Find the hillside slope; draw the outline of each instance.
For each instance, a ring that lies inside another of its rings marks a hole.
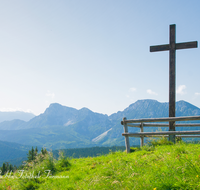
[[[39,164],[33,165],[29,164],[23,173],[23,174],[16,172],[15,177],[9,179],[3,177],[3,179],[0,184],[0,188],[5,189],[37,189],[41,190],[46,189],[58,189],[62,190],[69,189],[120,189],[155,190],[180,189],[200,189],[200,183],[199,177],[200,169],[200,161],[199,163],[200,147],[198,144],[185,144],[181,143],[174,145],[164,145],[165,141],[161,140],[163,145],[159,146],[148,146],[138,149],[134,152],[127,154],[124,152],[112,152],[106,156],[105,155],[93,158],[66,159],[61,156],[58,161],[55,160],[52,162],[51,156],[46,158],[45,160]],[[32,177],[24,177],[33,173]],[[48,172],[44,172],[48,169]]]

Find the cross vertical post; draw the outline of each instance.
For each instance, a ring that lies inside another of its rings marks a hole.
[[[150,52],[164,51],[169,50],[169,117],[175,117],[175,112],[176,94],[176,50],[180,49],[197,48],[197,41],[182,43],[176,43],[176,25],[175,24],[171,25],[170,26],[169,34],[170,34],[169,40],[169,44],[154,46],[150,46]],[[169,122],[169,131],[175,131],[175,122]],[[174,143],[175,143],[175,135],[169,135],[169,140]]]
[[[169,117],[175,117],[175,108],[176,90],[176,79],[175,75],[176,71],[176,53],[175,49],[176,37],[176,26],[174,25],[170,25],[170,40],[169,38],[170,44],[169,62]],[[175,131],[175,122],[169,122],[169,131]],[[169,135],[169,140],[174,143],[175,143],[175,135]]]

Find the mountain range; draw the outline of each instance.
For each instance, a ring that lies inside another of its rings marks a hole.
[[[155,100],[148,100],[139,100],[122,111],[120,111],[109,116],[107,115],[93,112],[87,108],[83,108],[79,110],[69,107],[63,106],[57,103],[53,103],[46,109],[44,113],[34,117],[28,121],[24,121],[17,119],[10,121],[5,121],[0,123],[0,141],[4,141],[22,144],[22,145],[44,147],[54,150],[56,149],[77,148],[99,146],[120,146],[124,145],[124,137],[122,137],[123,127],[120,123],[124,116],[128,119],[145,118],[153,118],[168,117],[168,103],[161,103]],[[200,115],[200,109],[197,107],[185,101],[178,101],[176,104],[176,116],[191,116]],[[136,138],[131,138],[131,143],[140,143],[134,139]],[[139,129],[129,129],[135,131]]]
[[[28,121],[33,118],[35,117],[35,115],[31,113],[19,111],[8,111],[6,112],[0,111],[0,122],[6,121],[10,121],[16,119],[18,119],[24,121]]]

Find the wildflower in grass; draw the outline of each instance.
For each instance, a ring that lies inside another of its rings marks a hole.
[[[198,178],[200,176],[197,175],[196,177]]]
[[[152,190],[156,190],[156,188],[155,188]]]
[[[112,184],[119,183],[121,182],[115,180],[115,181],[112,182]]]

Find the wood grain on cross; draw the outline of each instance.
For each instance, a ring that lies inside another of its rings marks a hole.
[[[197,41],[182,43],[176,43],[176,25],[174,24],[172,25],[170,25],[170,29],[169,34],[170,32],[169,44],[153,46],[150,46],[150,52],[164,51],[169,50],[169,117],[175,117],[175,101],[176,89],[175,91],[176,85],[176,75],[175,77],[176,71],[175,67],[176,55],[176,50],[180,49],[197,48]],[[175,131],[175,122],[169,122],[169,131]],[[175,143],[175,135],[169,135],[169,140]]]

